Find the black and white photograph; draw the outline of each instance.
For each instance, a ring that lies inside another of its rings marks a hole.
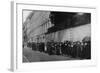
[[[35,4],[31,2],[16,2],[12,3],[14,7],[11,14],[13,15],[12,18],[12,38],[11,63],[11,69],[14,71],[28,71],[32,70],[32,71],[36,69],[37,70],[41,69],[42,70],[62,68],[77,67],[93,66],[96,65],[97,57],[96,58],[97,50],[95,41],[95,35],[97,32],[96,30],[95,32],[96,26],[96,8],[94,7],[87,7],[64,5],[55,5],[39,4]]]
[[[22,12],[22,62],[24,63],[41,62],[61,61],[68,61],[85,60],[91,60],[91,13],[87,12],[82,12],[60,11],[53,11],[41,10],[37,10],[23,9]]]

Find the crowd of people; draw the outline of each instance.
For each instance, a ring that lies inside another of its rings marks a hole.
[[[28,42],[27,46],[31,48],[33,49],[31,50],[43,52],[48,54],[51,55],[56,55],[69,56],[75,58],[86,59],[90,59],[91,57],[91,41],[85,41],[79,42],[81,41],[72,42],[72,41],[58,42],[50,41],[52,42],[42,43],[44,42],[39,43],[31,42],[32,43]]]

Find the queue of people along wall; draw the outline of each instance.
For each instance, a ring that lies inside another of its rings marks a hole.
[[[47,53],[50,55],[68,55],[70,56],[79,58],[84,59],[90,59],[91,57],[91,15],[90,13],[70,12],[63,12],[47,11],[37,11],[33,10],[27,18],[25,22],[23,24],[23,49],[25,45],[26,46],[32,48],[32,50],[38,51],[42,52]]]

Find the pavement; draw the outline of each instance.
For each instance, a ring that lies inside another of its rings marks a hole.
[[[27,48],[27,47],[23,49],[23,62],[35,62],[48,61],[58,61],[71,60],[77,60],[77,59],[69,57],[70,56],[66,56],[56,55],[49,55],[43,52],[35,51],[31,50],[31,48]]]

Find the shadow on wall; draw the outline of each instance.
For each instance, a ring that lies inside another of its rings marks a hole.
[[[84,37],[89,36],[87,37],[91,37],[91,24],[85,24],[87,25],[83,25],[76,27],[62,30],[52,33],[47,34],[46,37],[46,41],[51,41],[51,40],[59,42],[64,42],[66,40],[75,42],[73,41],[82,41]]]

